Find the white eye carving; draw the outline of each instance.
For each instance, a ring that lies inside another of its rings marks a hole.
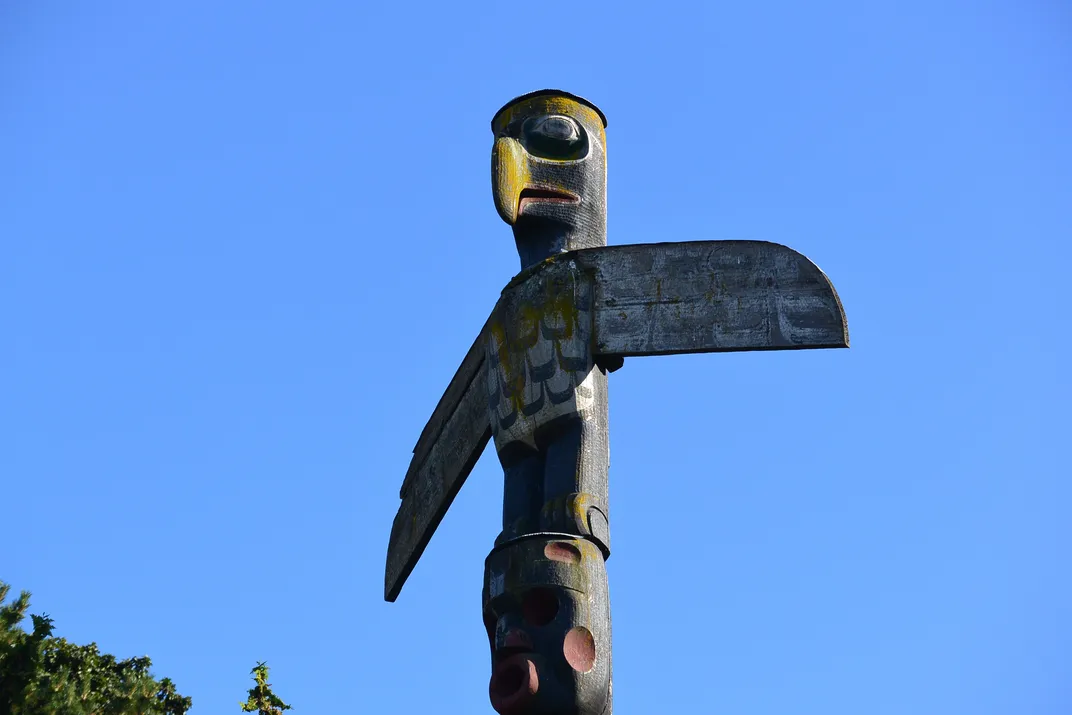
[[[579,138],[579,130],[575,123],[570,118],[562,116],[547,116],[539,119],[533,129],[534,132],[542,134],[549,138],[561,141],[572,142]]]
[[[587,136],[581,126],[572,118],[560,115],[546,115],[527,119],[522,127],[521,138],[527,150],[537,156],[554,159],[576,159],[585,155],[587,148]]]

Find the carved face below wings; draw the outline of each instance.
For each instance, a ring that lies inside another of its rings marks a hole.
[[[611,694],[611,639],[609,602],[603,556],[594,544],[583,539],[533,535],[498,548],[486,560],[483,612],[492,652],[492,673],[489,689],[493,708],[502,715],[599,715],[609,711]]]

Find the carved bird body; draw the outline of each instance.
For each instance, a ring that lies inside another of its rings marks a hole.
[[[502,301],[490,324],[490,339],[486,345],[489,409],[497,452],[514,442],[533,448],[537,448],[535,436],[539,429],[564,417],[591,418],[598,399],[592,352],[592,322],[590,284],[571,284],[557,287],[555,294],[530,297],[522,307]]]

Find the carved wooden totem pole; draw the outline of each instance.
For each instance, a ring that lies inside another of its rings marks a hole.
[[[708,241],[606,246],[606,119],[594,105],[569,93],[549,90],[524,95],[507,104],[493,117],[492,184],[495,208],[512,229],[523,269],[507,286],[421,434],[401,490],[402,503],[393,524],[387,559],[385,599],[393,602],[457,492],[492,436],[504,473],[503,526],[485,563],[482,614],[491,645],[490,703],[501,715],[612,715],[611,624],[605,560],[610,556],[607,374],[621,366],[625,357],[699,352],[848,347],[848,333],[842,306],[830,282],[812,262],[782,245],[750,241]]]

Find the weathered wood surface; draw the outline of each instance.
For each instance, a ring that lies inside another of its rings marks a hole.
[[[484,342],[488,326],[487,321],[477,336],[437,405],[423,430],[413,450],[414,455],[400,490],[400,498],[404,498],[417,472],[446,422],[457,408],[469,385],[479,372],[484,360]]]
[[[468,364],[473,350],[463,363],[466,372],[459,371],[443,399],[456,390],[461,393],[457,400],[450,401],[454,408],[442,418],[442,425],[429,440],[427,448],[414,455],[400,507],[393,524],[388,550],[385,577],[385,600],[394,601],[453,500],[490,440],[491,431],[487,408],[487,386],[482,368],[484,361],[482,345],[474,364]],[[463,385],[458,376],[471,374]]]
[[[798,252],[778,244],[755,241],[704,241],[627,245],[577,251],[573,254],[580,267],[595,274],[597,286],[595,337],[597,353],[621,357],[705,352],[849,347],[849,336],[844,311],[833,285],[817,266]]]
[[[517,292],[531,281],[545,281],[550,274],[581,272],[595,281],[593,311],[595,354],[616,357],[726,351],[849,347],[845,315],[833,285],[817,267],[798,252],[777,244],[753,241],[707,241],[630,245],[585,249],[564,254],[519,275],[503,290]],[[400,494],[402,501],[392,529],[385,578],[385,599],[393,602],[491,437],[484,366],[488,320],[466,355],[417,442]]]

